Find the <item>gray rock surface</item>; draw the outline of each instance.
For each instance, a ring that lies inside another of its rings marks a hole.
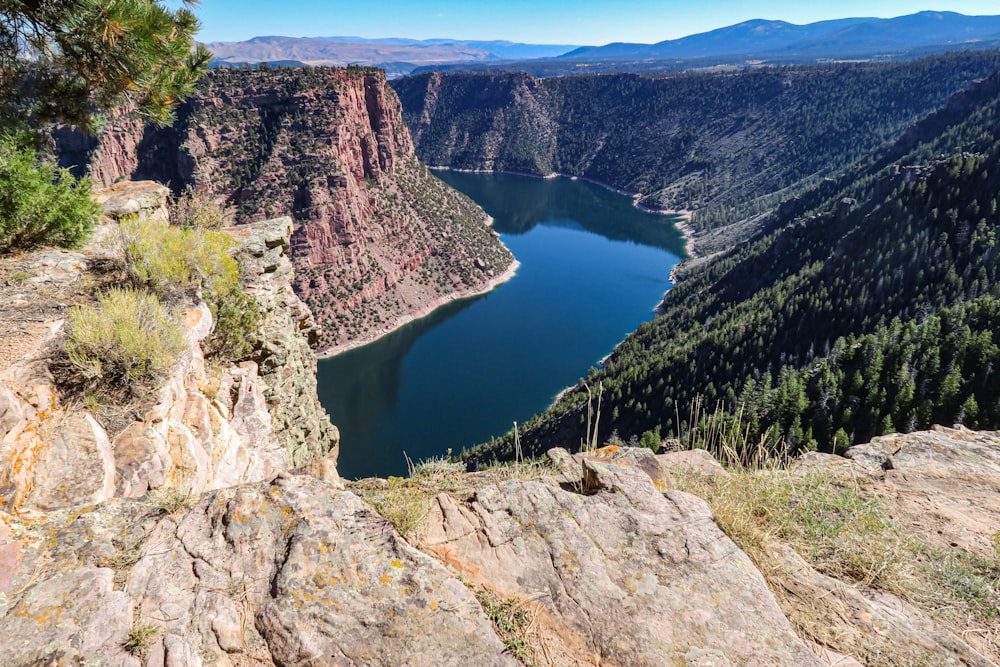
[[[293,268],[287,256],[293,224],[291,218],[286,217],[237,227],[230,230],[242,240],[242,259],[247,290],[261,305],[264,317],[255,356],[262,378],[269,388],[265,395],[278,438],[285,448],[292,466],[301,466],[324,457],[335,465],[339,442],[339,433],[318,401],[316,390],[316,357],[314,349],[319,340],[319,328],[308,307],[297,297],[292,288]]]
[[[643,468],[657,461],[648,450],[632,450],[629,457],[624,451],[583,457],[584,477],[591,481],[591,495],[582,495],[546,482],[508,482],[479,489],[469,501],[441,494],[416,540],[466,579],[496,591],[500,596],[528,601],[537,615],[539,651],[550,665],[797,665],[822,665],[818,658],[796,637],[754,565],[715,525],[708,505],[696,497],[676,491],[661,491]]]
[[[149,501],[114,500],[83,512],[54,514],[46,520],[21,524],[17,559],[0,555],[0,634],[4,644],[3,666],[14,667],[43,664],[180,667],[256,665],[418,666],[515,666],[471,592],[430,557],[407,545],[386,521],[354,495],[307,476],[282,475],[272,482],[208,493],[188,508],[166,515]],[[131,630],[151,627],[142,663],[125,648]]]

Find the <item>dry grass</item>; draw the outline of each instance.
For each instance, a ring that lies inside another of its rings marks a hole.
[[[505,647],[507,653],[528,667],[536,667],[538,655],[542,652],[536,648],[538,643],[535,627],[535,615],[524,600],[513,598],[502,598],[493,591],[483,587],[475,587],[474,592],[483,610],[494,626],[495,631]]]
[[[458,495],[466,495],[483,486],[510,480],[528,480],[537,479],[552,472],[548,463],[540,460],[504,463],[488,467],[474,473],[465,473],[465,463],[456,462],[447,457],[437,457],[409,465],[411,475],[407,478],[391,477],[387,480],[377,479],[366,479],[351,483],[351,489],[375,507],[405,537],[416,531],[430,511],[435,495],[443,492]]]
[[[893,521],[890,501],[877,494],[878,481],[864,474],[835,469],[789,469],[786,460],[772,453],[783,449],[766,435],[752,442],[738,419],[720,419],[718,414],[698,415],[695,405],[684,443],[711,450],[729,471],[729,476],[708,476],[690,472],[673,474],[676,487],[706,499],[713,509],[717,524],[757,565],[800,635],[837,648],[839,631],[816,620],[827,618],[825,600],[803,600],[788,589],[787,574],[771,562],[776,544],[787,544],[821,573],[864,589],[877,589],[902,597],[962,638],[975,639],[978,649],[1000,656],[1000,535],[994,539],[995,558],[974,554],[957,547],[930,543],[918,527]],[[934,656],[902,658],[891,637],[871,636],[846,642],[838,648],[863,657],[872,667],[938,664]]]
[[[790,545],[819,571],[847,582],[902,593],[899,583],[904,577],[909,550],[908,544],[878,498],[863,492],[857,480],[833,478],[825,473],[798,473],[775,467],[762,469],[738,469],[730,466],[731,476],[725,479],[689,474],[677,475],[674,480],[677,487],[706,499],[712,506],[718,526],[758,563],[766,560],[768,542],[778,540]]]
[[[138,621],[131,628],[126,640],[122,645],[125,650],[132,655],[144,661],[148,655],[149,650],[152,646],[153,642],[160,633],[160,628],[155,624]]]
[[[352,490],[373,506],[385,518],[392,523],[400,534],[405,537],[415,532],[429,512],[434,493],[407,479],[391,476],[388,480],[364,480],[351,485]]]
[[[161,381],[169,375],[185,347],[184,333],[176,316],[153,295],[137,290],[115,288],[100,296],[96,306],[76,306],[69,313],[70,333],[64,347],[70,363],[86,378],[104,384],[125,384]]]

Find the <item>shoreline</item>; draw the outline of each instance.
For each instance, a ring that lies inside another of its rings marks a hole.
[[[685,243],[685,252],[688,256],[682,259],[678,266],[689,259],[695,259],[702,256],[696,248],[695,233],[689,223],[695,211],[686,209],[654,209],[639,203],[642,197],[642,193],[630,191],[615,187],[591,178],[556,172],[544,175],[508,170],[502,171],[456,168],[438,165],[427,167],[433,171],[447,171],[459,173],[482,174],[501,174],[528,177],[543,180],[548,180],[559,178],[586,182],[600,187],[611,192],[633,199],[633,206],[639,210],[649,214],[671,216],[679,218],[674,224],[675,228],[680,232]],[[670,281],[674,283],[673,277],[674,273],[672,269]]]
[[[366,346],[402,328],[407,325],[430,315],[439,308],[453,302],[488,294],[502,284],[512,279],[521,265],[515,257],[512,262],[504,272],[492,278],[478,287],[454,292],[440,297],[429,302],[417,311],[404,315],[389,325],[370,332],[361,338],[317,352],[316,359],[329,359],[351,350]]]

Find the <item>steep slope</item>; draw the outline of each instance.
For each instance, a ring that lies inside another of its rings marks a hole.
[[[436,179],[418,162],[396,98],[381,71],[364,68],[215,70],[201,82],[199,92],[179,108],[177,121],[172,128],[143,127],[126,119],[112,124],[96,141],[64,130],[58,137],[63,163],[70,165],[88,164],[90,176],[107,184],[124,177],[168,182],[176,193],[190,187],[234,207],[240,223],[290,214],[298,223],[292,240],[292,258],[297,270],[295,290],[309,304],[321,325],[320,344],[324,351],[368,340],[459,295],[486,291],[512,269],[513,259],[489,228],[487,217],[477,206]]]
[[[747,223],[793,194],[828,177],[896,137],[908,126],[946,102],[947,98],[976,79],[990,75],[1000,63],[1000,53],[977,53],[934,57],[910,63],[769,69],[731,73],[679,75],[657,79],[633,75],[583,76],[537,79],[524,74],[425,74],[394,81],[420,157],[428,164],[467,169],[524,172],[543,175],[555,172],[590,178],[618,188],[640,193],[645,207],[669,210],[696,210],[691,225],[702,234],[702,250],[718,249],[747,233]],[[739,222],[743,224],[711,239],[704,233]]]
[[[601,437],[615,429],[625,438],[656,428],[695,438],[693,405],[710,414],[719,403],[724,430],[734,412],[742,415],[735,427],[754,444],[760,438],[793,452],[814,448],[836,451],[884,433],[959,422],[978,428],[1000,428],[1000,380],[994,370],[1000,359],[995,335],[1000,297],[996,192],[1000,185],[1000,145],[997,141],[1000,75],[960,95],[868,164],[789,203],[766,223],[769,230],[711,262],[691,269],[686,280],[666,296],[663,315],[631,335],[603,368],[588,379],[590,386],[604,385]],[[579,443],[587,393],[581,386],[522,432],[522,441],[540,449],[554,442]]]

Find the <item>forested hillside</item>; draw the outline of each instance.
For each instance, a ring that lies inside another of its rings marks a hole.
[[[666,296],[663,315],[629,336],[603,368],[587,379],[592,390],[603,386],[600,439],[616,430],[625,439],[651,431],[684,434],[692,404],[741,415],[741,427],[753,442],[765,435],[773,447],[793,452],[816,448],[834,452],[884,433],[960,423],[978,429],[1000,429],[1000,353],[995,332],[1000,331],[997,234],[1000,221],[1000,78],[999,74],[952,100],[946,107],[909,130],[901,140],[835,182],[824,183],[767,220],[767,231],[711,262],[691,270],[687,279]],[[586,428],[587,392],[581,385],[521,431],[522,445],[534,451],[558,444],[578,446]],[[493,452],[502,452],[510,442],[497,442]]]
[[[549,174],[555,172],[587,177],[618,188],[641,193],[641,204],[663,210],[696,209],[692,224],[701,234],[702,250],[722,248],[756,227],[749,223],[710,238],[704,233],[772,211],[780,202],[841,172],[850,164],[898,137],[907,127],[945,103],[949,96],[993,72],[1000,64],[997,51],[936,56],[906,63],[788,67],[717,73],[693,73],[654,78],[631,74],[536,79],[524,74],[426,74],[394,81],[420,158],[427,164],[457,168]]]

